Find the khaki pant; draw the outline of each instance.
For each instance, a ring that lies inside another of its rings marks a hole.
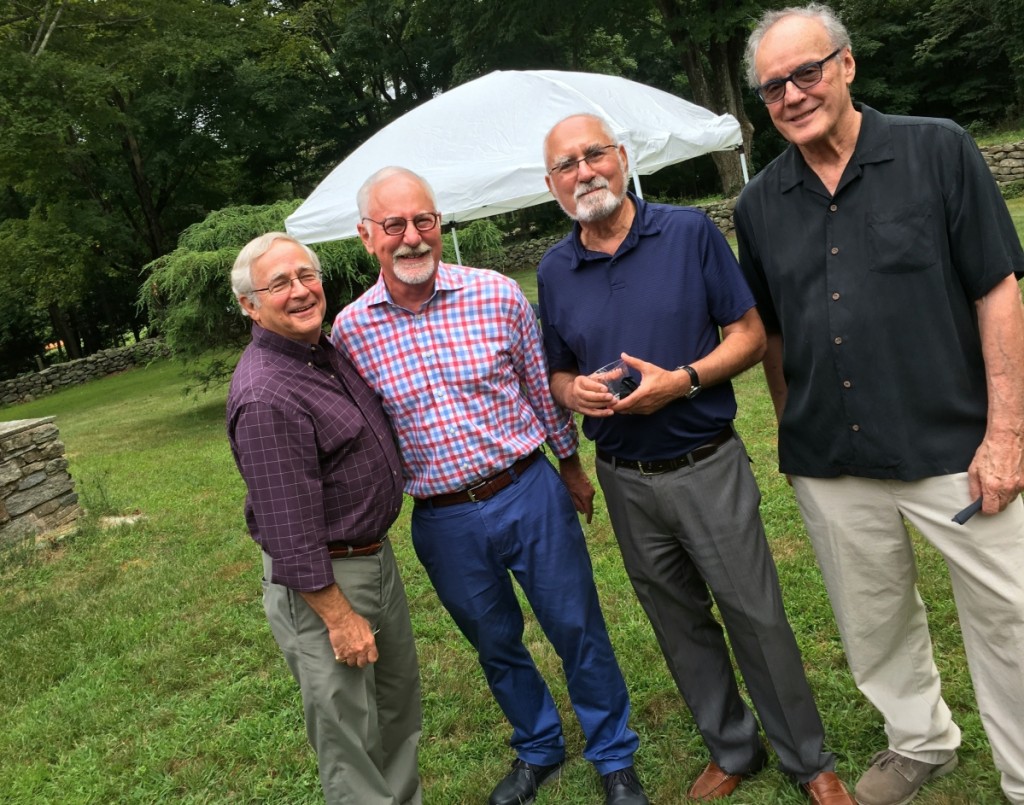
[[[327,805],[419,805],[422,797],[418,773],[417,749],[421,728],[420,691],[417,659],[406,596],[389,541],[377,555],[333,560],[335,579],[354,609],[378,629],[376,638],[379,660],[361,669],[337,663],[323,622],[296,591],[270,582],[272,560],[264,553],[264,605],[271,629],[301,690],[308,738],[317,755],[320,778]]]
[[[860,690],[883,715],[890,748],[913,759],[936,764],[948,759],[960,743],[960,733],[941,694],[939,676],[933,658],[925,608],[916,588],[917,570],[905,517],[947,561],[981,719],[990,740],[996,767],[1002,772],[1002,789],[1012,803],[1024,803],[1024,504],[1019,498],[997,516],[976,515],[963,526],[950,521],[953,515],[970,502],[966,473],[908,482],[877,480],[845,476],[832,479],[793,477],[794,490],[828,590],[851,671]]]

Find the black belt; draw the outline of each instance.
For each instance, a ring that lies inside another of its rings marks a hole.
[[[331,558],[334,559],[367,556],[371,556],[379,553],[387,539],[386,534],[380,541],[360,546],[353,546],[345,542],[337,541],[327,543],[327,547]]]
[[[479,502],[489,499],[508,486],[540,457],[541,451],[539,448],[525,457],[518,460],[507,469],[469,488],[455,492],[442,494],[427,498],[417,498],[416,502],[421,504],[428,503],[437,507],[441,507],[473,502]]]
[[[596,452],[599,459],[612,463],[615,468],[635,469],[644,475],[650,475],[659,474],[671,471],[687,466],[691,466],[715,454],[719,448],[733,438],[734,432],[730,426],[722,431],[705,444],[682,456],[675,458],[649,461],[629,460],[619,459],[599,449]]]

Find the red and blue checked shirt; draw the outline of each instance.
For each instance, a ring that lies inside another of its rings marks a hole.
[[[515,282],[493,271],[438,263],[433,297],[416,314],[393,303],[382,279],[337,315],[330,338],[333,344],[349,356],[364,379],[382,398],[400,445],[407,493],[419,499],[464,489],[507,468],[547,441],[558,459],[574,454],[579,444],[573,417],[552,400],[536,318],[530,305]]]

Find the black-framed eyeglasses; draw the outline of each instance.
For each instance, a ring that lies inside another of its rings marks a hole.
[[[786,83],[791,82],[799,89],[804,90],[809,89],[821,82],[823,75],[823,68],[825,63],[839,55],[844,48],[840,47],[819,61],[811,62],[798,66],[793,72],[784,78],[778,78],[770,80],[756,88],[755,92],[761,101],[769,105],[780,101],[786,96]]]
[[[369,221],[379,225],[387,235],[392,236],[404,235],[410,221],[418,232],[427,232],[433,230],[438,224],[440,217],[440,212],[427,212],[418,214],[411,219],[400,217],[389,217],[380,222],[364,216],[360,221]]]
[[[291,290],[293,284],[297,279],[304,287],[308,288],[320,284],[322,280],[322,272],[311,268],[307,268],[299,271],[295,277],[290,278],[278,277],[266,287],[252,290],[256,293],[266,292],[273,296],[280,296],[287,293]]]
[[[581,162],[586,162],[589,166],[594,167],[601,163],[610,153],[612,149],[616,149],[618,146],[614,144],[610,144],[604,146],[589,148],[580,159],[576,159],[566,158],[561,160],[551,167],[548,173],[566,176],[577,172]]]

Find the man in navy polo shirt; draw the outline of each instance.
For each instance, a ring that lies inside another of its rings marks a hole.
[[[546,253],[538,269],[538,293],[553,396],[562,405],[585,416],[582,428],[597,445],[597,473],[628,574],[655,631],[668,665],[709,749],[711,761],[688,792],[692,799],[709,800],[731,795],[743,777],[759,770],[766,760],[755,719],[739,694],[722,629],[711,613],[712,599],[717,603],[750,695],[783,770],[803,786],[815,803],[853,803],[834,770],[834,757],[823,750],[823,727],[804,674],[799,650],[785,615],[776,572],[758,512],[760,495],[743,445],[733,428],[736,405],[729,378],[761,360],[766,335],[730,247],[705,214],[695,209],[647,203],[626,192],[626,151],[600,118],[579,114],[559,122],[544,141],[548,188],[575,224],[571,233]],[[633,392],[618,401],[592,373],[620,356],[641,380]]]

